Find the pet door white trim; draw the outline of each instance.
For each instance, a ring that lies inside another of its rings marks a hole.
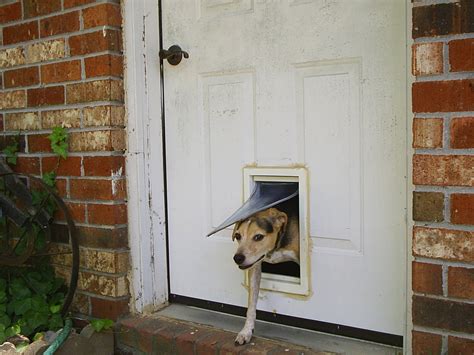
[[[309,252],[309,241],[308,232],[309,228],[308,211],[308,185],[307,170],[302,167],[293,168],[253,167],[245,167],[243,170],[243,193],[244,201],[248,199],[252,191],[256,181],[275,182],[294,182],[298,183],[299,192],[298,196],[299,202],[299,221],[300,243],[300,277],[295,277],[269,273],[262,273],[261,285],[261,289],[307,296],[310,292],[309,277],[310,273]],[[249,286],[248,271],[245,274],[245,286]]]

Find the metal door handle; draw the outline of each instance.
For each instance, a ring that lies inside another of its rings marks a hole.
[[[166,59],[170,65],[178,65],[181,61],[183,57],[185,58],[189,58],[189,54],[185,51],[182,50],[180,46],[176,45],[172,45],[168,50],[161,49],[159,52],[159,56],[161,60],[162,60]]]

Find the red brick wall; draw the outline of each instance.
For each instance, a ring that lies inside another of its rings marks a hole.
[[[0,6],[0,30],[2,42],[0,49],[0,120],[1,124],[0,149],[10,142],[13,135],[21,130],[21,149],[16,170],[39,175],[52,169],[56,162],[46,137],[54,126],[61,125],[69,129],[69,157],[59,165],[57,187],[69,206],[79,230],[81,253],[81,270],[75,310],[83,314],[112,318],[127,311],[129,295],[126,274],[128,268],[127,233],[127,216],[124,155],[125,143],[124,127],[122,43],[120,6],[118,1],[70,0],[15,0],[2,2]],[[59,235],[65,228],[60,222],[54,229]],[[67,274],[67,268],[57,268]],[[67,264],[67,257],[62,261]]]
[[[436,1],[420,0],[413,3],[413,74],[417,77],[412,89],[414,121],[413,126],[413,145],[415,152],[413,159],[413,181],[415,188],[413,199],[413,242],[412,287],[414,292],[412,309],[414,326],[412,343],[414,354],[474,354],[474,140],[474,0],[450,1]]]

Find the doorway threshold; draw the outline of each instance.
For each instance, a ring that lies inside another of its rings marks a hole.
[[[339,354],[362,355],[370,354],[377,355],[400,355],[404,353],[401,348],[378,344],[356,339],[308,330],[274,323],[257,320],[255,327],[255,336],[295,344],[319,351],[333,352]],[[156,313],[156,315],[210,326],[224,330],[238,333],[244,324],[245,318],[237,316],[180,304],[172,304]]]

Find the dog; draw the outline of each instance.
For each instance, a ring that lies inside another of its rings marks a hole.
[[[295,262],[299,264],[299,225],[298,218],[272,207],[266,210],[259,212],[244,220],[236,223],[232,235],[232,240],[237,241],[238,247],[233,259],[240,269],[245,270],[249,269],[249,295],[246,319],[244,326],[235,339],[235,345],[243,345],[249,342],[253,334],[256,315],[256,308],[260,286],[262,261],[273,264],[289,261]]]

